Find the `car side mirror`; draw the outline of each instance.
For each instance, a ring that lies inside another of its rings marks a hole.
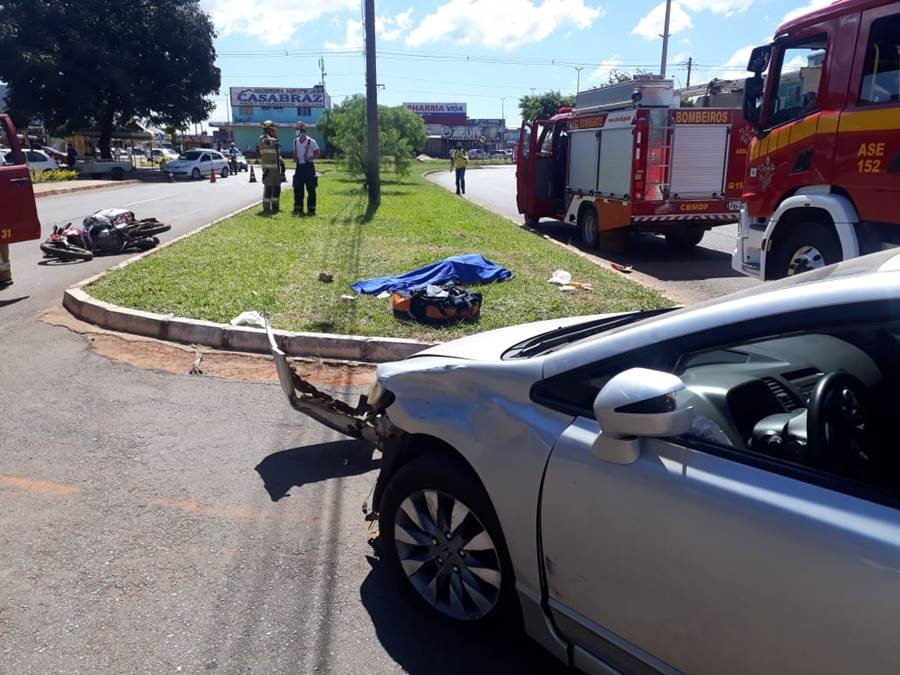
[[[678,376],[663,372],[640,368],[632,368],[613,377],[598,394],[594,402],[594,413],[601,430],[593,444],[593,453],[603,460],[619,464],[630,464],[640,457],[642,438],[664,438],[682,435],[690,430],[694,417],[693,407],[677,409],[675,394],[686,387]]]

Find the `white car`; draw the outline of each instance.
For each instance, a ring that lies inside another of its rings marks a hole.
[[[59,169],[59,164],[46,153],[42,151],[29,149],[24,151],[28,168],[32,172],[39,172]],[[6,162],[11,163],[13,158],[10,151],[4,157]]]
[[[383,564],[389,577],[433,614],[464,624],[521,622],[536,641],[568,664],[590,673],[899,673],[896,620],[900,597],[900,458],[896,420],[900,391],[900,253],[893,249],[791,277],[689,308],[553,320],[484,332],[430,348],[402,361],[378,366],[377,382],[356,407],[329,398],[301,379],[272,340],[278,376],[293,406],[342,433],[376,442],[382,450],[380,474],[369,502],[370,518],[378,516]]]
[[[179,158],[179,154],[170,148],[153,148],[151,151],[151,159],[157,162],[164,158],[168,162]]]
[[[177,158],[166,163],[163,170],[177,177],[182,176],[198,179],[209,176],[213,170],[224,179],[229,175],[228,161],[220,152],[210,149],[198,149],[185,152]]]

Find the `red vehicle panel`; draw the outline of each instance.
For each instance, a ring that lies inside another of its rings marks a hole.
[[[0,243],[5,245],[40,237],[40,228],[30,174],[12,123],[8,116],[0,114],[0,144],[6,145],[11,149],[0,160],[0,201],[3,207],[0,217]]]

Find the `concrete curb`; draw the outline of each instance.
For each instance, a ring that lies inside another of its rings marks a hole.
[[[245,211],[259,206],[261,200],[252,204],[169,241],[153,249],[130,258],[102,272],[81,281],[66,290],[63,299],[63,306],[76,318],[109,330],[134,334],[163,340],[235,351],[268,354],[271,346],[263,329],[189,319],[126,308],[93,298],[84,288],[111,272],[125,267]],[[279,346],[288,356],[379,363],[404,359],[435,344],[415,340],[314,333],[297,333],[285,331],[274,331]]]
[[[73,188],[61,188],[47,191],[35,192],[35,198],[38,199],[43,197],[54,196],[77,193],[86,191],[122,187],[135,184],[142,183],[142,181],[136,180],[125,180],[123,181],[116,181],[110,184],[80,186]]]

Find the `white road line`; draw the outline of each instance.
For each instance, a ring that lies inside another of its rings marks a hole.
[[[169,197],[173,193],[168,193],[158,197],[137,201],[125,204],[124,206],[131,206],[145,203],[160,200]]]

